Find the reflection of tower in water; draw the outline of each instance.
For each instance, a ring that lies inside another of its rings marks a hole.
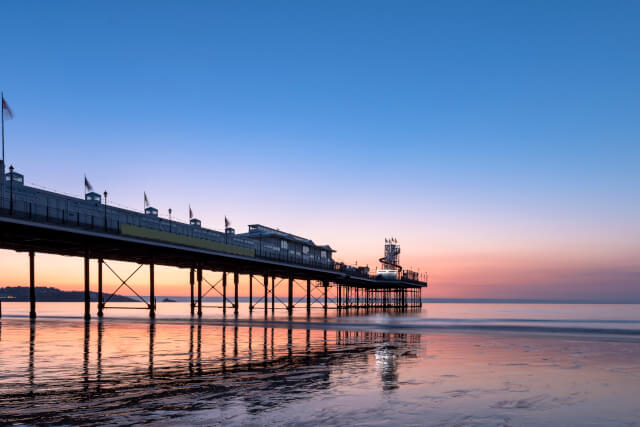
[[[377,369],[379,370],[382,382],[382,390],[387,391],[398,388],[398,376],[397,369],[398,371],[397,355],[395,351],[397,347],[395,344],[388,342],[384,342],[377,346],[375,351],[376,365]]]

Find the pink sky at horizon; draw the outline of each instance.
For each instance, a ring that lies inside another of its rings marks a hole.
[[[599,300],[608,301],[628,298],[640,300],[640,294],[637,290],[640,267],[631,257],[627,259],[594,259],[585,265],[584,259],[577,258],[516,254],[508,256],[497,254],[449,254],[444,253],[421,256],[410,254],[404,256],[404,265],[429,272],[429,287],[421,294],[426,298],[548,299]],[[66,290],[83,290],[83,263],[81,258],[68,257],[46,254],[36,254],[36,286],[51,286]],[[3,273],[0,282],[0,286],[28,286],[28,254],[0,249],[0,269]],[[188,270],[156,265],[156,295],[189,296]],[[144,266],[131,281],[138,293],[148,295],[148,269]],[[124,278],[137,267],[134,263],[108,262]],[[104,269],[105,292],[120,284],[108,270]],[[97,290],[97,261],[91,260],[91,275],[92,291]],[[248,296],[248,276],[240,276],[240,296]],[[204,272],[211,282],[219,279],[220,273]],[[363,259],[359,264],[377,265],[376,258]],[[261,295],[257,283],[253,294]],[[294,294],[302,296],[303,292],[296,288]],[[231,277],[229,290],[232,295]]]

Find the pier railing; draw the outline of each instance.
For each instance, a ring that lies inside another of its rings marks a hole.
[[[354,277],[361,277],[365,279],[382,280],[386,279],[351,266],[328,258],[323,260],[313,259],[302,254],[270,249],[260,241],[203,228],[164,218],[129,211],[119,208],[77,200],[74,207],[64,208],[18,199],[11,202],[5,188],[5,197],[0,208],[0,216],[8,217],[41,223],[53,224],[71,228],[113,235],[121,235],[121,225],[126,224],[166,233],[230,245],[254,250],[254,257],[332,271],[339,271]],[[418,285],[424,285],[424,281],[416,280],[403,272],[396,280],[400,280]]]
[[[145,218],[143,214],[135,215],[120,215],[107,210],[107,215],[70,209],[62,209],[45,205],[15,200],[12,208],[0,208],[0,215],[2,216],[42,223],[51,224],[89,231],[114,235],[121,235],[121,224],[126,224],[167,233],[245,248],[252,249],[255,257],[279,261],[333,271],[334,267],[334,261],[329,259],[325,261],[317,261],[301,255],[278,251],[269,249],[259,241],[252,240],[196,227],[175,221],[170,221],[164,218]],[[5,206],[9,203],[5,199]]]

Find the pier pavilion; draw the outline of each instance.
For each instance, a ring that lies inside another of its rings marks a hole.
[[[302,305],[309,313],[314,303],[326,309],[372,308],[403,308],[421,305],[420,292],[427,284],[426,276],[405,270],[390,278],[370,274],[368,270],[339,263],[333,259],[334,250],[328,245],[317,245],[312,240],[259,224],[251,224],[247,233],[237,234],[229,227],[222,232],[203,227],[200,220],[193,218],[187,223],[159,217],[157,209],[148,205],[143,213],[108,205],[106,190],[102,195],[89,191],[83,199],[26,185],[23,176],[11,167],[6,174],[2,163],[3,179],[0,185],[0,248],[29,253],[30,317],[36,317],[35,276],[35,254],[39,252],[84,258],[84,317],[90,319],[90,259],[98,260],[98,316],[104,316],[104,310],[113,307],[103,289],[103,266],[113,271],[122,283],[116,290],[129,284],[108,265],[109,260],[125,261],[149,266],[148,300],[132,288],[152,318],[156,313],[154,265],[164,265],[187,269],[191,294],[191,315],[203,315],[203,297],[212,292],[222,297],[222,308],[225,313],[228,307],[238,314],[238,293],[239,275],[249,275],[249,304],[251,312],[259,306],[266,312],[280,306],[292,314],[294,307]],[[294,286],[306,289],[305,297],[294,300]],[[221,273],[220,279],[214,282],[206,279],[206,272]],[[227,296],[230,276],[234,289],[233,300]],[[276,288],[286,288],[286,299],[278,298]],[[336,297],[330,308],[329,289],[335,289]]]

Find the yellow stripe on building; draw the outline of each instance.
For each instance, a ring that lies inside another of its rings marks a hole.
[[[252,248],[246,248],[228,244],[190,237],[178,235],[171,233],[134,226],[129,224],[120,224],[120,230],[121,234],[127,236],[152,240],[159,241],[197,248],[251,257],[255,256],[255,250]]]

